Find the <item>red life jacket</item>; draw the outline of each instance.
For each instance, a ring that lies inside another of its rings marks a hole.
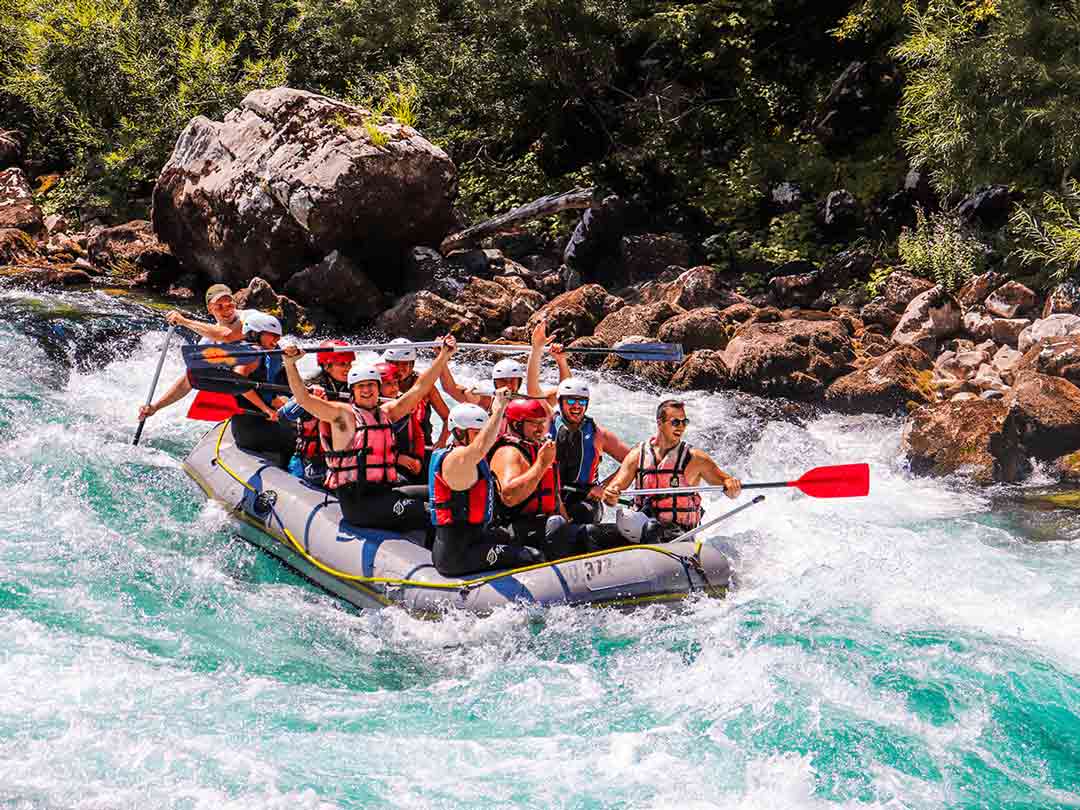
[[[297,422],[296,452],[303,461],[310,462],[321,459],[323,454],[320,439],[319,418],[307,415]],[[309,386],[317,385],[322,387],[331,401],[335,401],[335,396],[348,388],[346,384],[338,382],[324,371],[306,383]]]
[[[661,488],[682,486],[684,473],[691,460],[690,446],[683,442],[670,449],[662,459],[657,460],[655,454],[656,438],[639,445],[639,466],[636,479],[636,488]],[[634,497],[635,506],[644,510],[662,524],[675,524],[685,529],[692,529],[699,525],[702,515],[700,495],[696,492],[671,496],[659,495]],[[646,464],[646,448],[648,448],[648,459],[650,463]]]
[[[429,490],[432,509],[432,523],[436,526],[485,526],[491,522],[494,499],[494,480],[487,460],[482,460],[477,466],[478,479],[468,491],[453,490],[442,476],[442,465],[452,446],[433,452],[429,474]]]
[[[551,466],[545,471],[536,488],[525,500],[513,507],[507,506],[500,499],[496,504],[496,518],[499,523],[508,524],[525,517],[558,515],[558,495],[560,484],[557,464],[553,462]],[[530,467],[537,460],[538,446],[522,439],[513,433],[507,433],[497,439],[489,455],[489,460],[501,447],[508,446],[512,447],[523,455]]]
[[[411,457],[423,463],[426,449],[426,439],[424,431],[424,419],[429,409],[428,401],[423,399],[409,415],[394,423],[395,450],[397,454]]]
[[[352,409],[356,422],[355,434],[348,448],[339,452],[332,447],[331,428],[329,422],[320,422],[319,435],[322,452],[327,464],[326,488],[333,490],[349,484],[360,482],[370,484],[391,486],[397,482],[396,457],[393,446],[392,426],[378,407],[372,412],[352,405]]]

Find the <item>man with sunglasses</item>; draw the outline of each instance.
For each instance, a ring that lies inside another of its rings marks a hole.
[[[723,486],[728,498],[736,498],[741,492],[741,481],[722,471],[708,454],[683,442],[683,436],[690,422],[685,413],[685,402],[666,398],[657,408],[657,431],[654,437],[630,450],[616,475],[604,490],[604,502],[612,506],[617,505],[620,494],[633,482],[637,489],[697,486],[703,481],[710,485]],[[635,497],[635,507],[651,519],[649,527],[640,539],[644,542],[667,542],[698,526],[702,516],[700,495],[696,493]]]

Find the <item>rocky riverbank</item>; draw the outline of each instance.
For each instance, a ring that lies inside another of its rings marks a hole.
[[[463,339],[523,341],[540,318],[563,343],[600,346],[640,337],[681,343],[688,355],[682,364],[604,363],[659,390],[732,389],[852,412],[909,413],[903,441],[914,471],[938,474],[965,472],[981,483],[1020,480],[1038,461],[1068,480],[1080,476],[1080,287],[1066,282],[1043,293],[989,270],[955,292],[897,268],[872,286],[876,256],[859,246],[840,251],[819,266],[804,261],[750,266],[716,258],[715,240],[636,230],[626,202],[612,196],[595,198],[566,239],[553,239],[517,227],[461,249],[450,236],[467,226],[455,213],[456,168],[447,155],[412,128],[321,96],[280,88],[252,93],[222,123],[196,117],[185,129],[155,188],[152,218],[113,225],[44,215],[18,160],[17,138],[8,133],[0,178],[0,275],[24,284],[145,288],[184,303],[216,280],[238,287],[240,302],[279,314],[287,330],[304,334],[335,329],[363,329],[424,339],[452,330]],[[1008,192],[987,188],[955,206],[971,220],[999,220]],[[819,203],[822,228],[842,228],[846,217],[860,216],[841,189]],[[891,204],[905,221],[929,193],[918,173],[911,173]]]

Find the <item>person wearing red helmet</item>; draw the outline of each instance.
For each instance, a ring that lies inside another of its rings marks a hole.
[[[536,399],[519,399],[510,403],[505,410],[506,432],[495,442],[490,455],[491,469],[498,483],[498,497],[495,507],[495,521],[500,525],[509,526],[518,544],[541,548],[550,560],[576,552],[576,529],[570,525],[560,495],[558,469],[555,465],[555,444],[547,436],[549,416],[546,406]]]
[[[408,484],[417,484],[425,482],[422,476],[423,471],[426,445],[423,424],[421,420],[422,409],[418,408],[392,423],[394,435],[394,445],[397,456],[397,465],[399,476]],[[400,376],[395,365],[387,362],[380,362],[375,366],[380,375],[380,395],[386,399],[394,399],[401,395]]]
[[[279,419],[294,423],[296,434],[294,455],[288,466],[289,471],[311,484],[322,486],[326,476],[326,466],[319,437],[319,420],[300,407],[294,397],[278,410]],[[316,375],[304,381],[312,395],[320,399],[342,400],[347,398],[349,393],[347,382],[349,370],[355,359],[354,352],[338,350],[347,344],[340,340],[323,340],[317,350],[316,359],[320,369]]]

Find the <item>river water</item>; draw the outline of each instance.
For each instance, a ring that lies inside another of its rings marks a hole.
[[[767,402],[729,394],[690,396],[691,439],[713,452],[724,467],[748,481],[793,478],[815,465],[867,461],[873,466],[871,498],[817,501],[783,490],[732,520],[724,540],[735,561],[739,583],[729,598],[634,612],[558,609],[531,618],[511,609],[481,620],[461,615],[430,623],[394,610],[362,613],[329,597],[238,538],[228,518],[181,472],[181,460],[207,425],[185,421],[180,406],[152,418],[139,448],[131,447],[136,406],[145,395],[164,333],[152,310],[100,293],[39,294],[0,292],[0,799],[4,808],[184,808],[479,807],[566,808],[1077,807],[1080,799],[1080,524],[1075,511],[1031,509],[1015,492],[979,492],[959,482],[912,478],[898,456],[900,420],[866,416],[792,415]],[[646,435],[656,398],[605,379],[595,385],[592,413],[630,441]],[[175,350],[166,365],[166,382],[181,370]]]

